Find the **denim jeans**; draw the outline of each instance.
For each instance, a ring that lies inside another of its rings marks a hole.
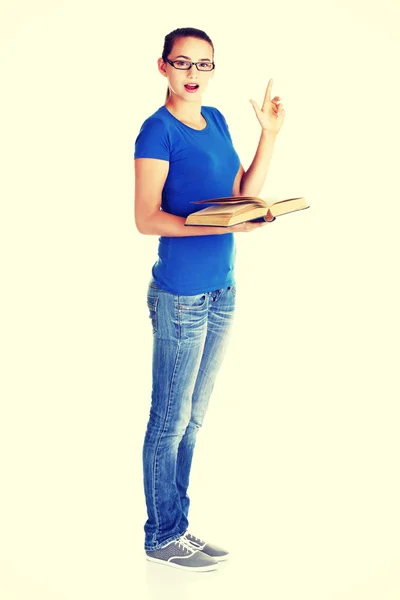
[[[191,296],[177,295],[161,290],[152,279],[149,285],[147,299],[153,334],[152,390],[150,414],[143,446],[143,467],[144,487],[148,518],[144,526],[145,536],[145,550],[153,551],[180,537],[188,528],[189,499],[188,494],[189,478],[197,433],[203,422],[218,371],[227,347],[234,311],[236,290],[235,286]]]

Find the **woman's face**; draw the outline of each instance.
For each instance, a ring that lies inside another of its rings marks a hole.
[[[168,63],[164,63],[162,59],[158,59],[158,66],[160,71],[167,79],[172,93],[181,98],[187,101],[198,101],[207,88],[208,83],[213,75],[214,71],[199,71],[194,65],[188,70],[178,70]],[[179,60],[189,60],[193,62],[213,62],[213,56],[212,46],[207,41],[191,37],[179,38],[175,43],[171,52],[167,58],[172,61]],[[196,91],[191,91],[184,85],[189,83],[194,83],[198,84]]]

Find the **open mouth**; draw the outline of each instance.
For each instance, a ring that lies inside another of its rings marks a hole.
[[[185,84],[184,86],[186,90],[186,91],[191,92],[191,93],[196,92],[199,87],[199,85],[197,84]]]

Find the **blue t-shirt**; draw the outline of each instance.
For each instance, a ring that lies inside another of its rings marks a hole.
[[[192,201],[231,196],[235,177],[240,167],[240,160],[234,148],[225,118],[219,110],[210,106],[202,106],[201,112],[207,123],[205,129],[197,130],[184,124],[169,112],[163,105],[155,113],[145,120],[135,141],[134,158],[153,158],[169,161],[169,172],[163,188],[161,209],[166,212],[184,217],[209,205],[195,205]],[[234,285],[235,242],[233,233],[223,234],[175,237],[163,236],[159,237],[158,258],[151,271],[155,281],[160,288],[175,294],[193,295]]]

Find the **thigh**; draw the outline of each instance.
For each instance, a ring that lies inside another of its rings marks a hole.
[[[201,294],[194,296],[180,296],[163,291],[153,285],[149,287],[147,299],[153,334],[153,351],[152,416],[164,422],[166,429],[181,430],[190,419],[191,399],[204,348],[207,329],[207,305],[208,299],[206,294]]]
[[[214,384],[216,376],[224,358],[228,345],[232,328],[235,306],[236,288],[233,286],[211,293],[207,327],[207,333],[201,362],[195,385],[195,391],[193,397],[192,417],[194,421],[202,422]]]
[[[158,287],[155,282],[151,281],[148,288],[147,295],[147,303],[149,311],[149,316],[151,320],[153,333],[156,340],[175,340],[181,342],[195,342],[201,340],[207,330],[208,311],[209,301],[209,294],[205,293],[194,295],[179,295],[170,293],[163,290]]]
[[[236,286],[229,286],[213,296],[211,295],[208,318],[208,325],[205,352],[209,361],[220,362],[226,350],[231,333],[235,310],[236,296]]]

